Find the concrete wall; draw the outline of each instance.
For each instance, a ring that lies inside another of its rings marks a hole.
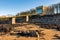
[[[15,24],[17,22],[15,21],[16,19],[14,16],[11,21],[12,21],[12,24]]]

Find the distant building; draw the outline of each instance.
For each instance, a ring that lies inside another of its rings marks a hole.
[[[53,4],[52,6],[54,9],[54,13],[60,13],[60,3],[56,4]]]
[[[38,6],[40,7],[36,7],[36,14],[46,14],[47,7],[45,6]]]
[[[60,13],[60,3],[56,4],[54,4],[50,6],[42,6],[36,7],[36,14],[42,14],[47,15],[58,14]]]

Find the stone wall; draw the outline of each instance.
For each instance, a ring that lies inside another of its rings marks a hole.
[[[12,18],[7,18],[7,20],[1,20],[0,18],[0,24],[11,24],[12,23],[11,19],[12,21]]]
[[[33,16],[28,16],[28,22],[32,23],[36,23],[47,24],[60,24],[60,14],[56,14],[52,15],[43,15],[45,16],[35,15],[34,16],[32,15]],[[15,18],[15,22],[15,23],[22,23],[26,22],[26,17],[20,18],[22,17],[17,17],[19,18]],[[14,21],[13,21],[10,19],[8,20],[0,21],[0,24],[11,24],[13,22],[14,22]]]
[[[29,18],[29,22],[36,23],[48,24],[60,24],[60,14],[53,14],[55,15],[51,15],[39,16],[34,16]]]

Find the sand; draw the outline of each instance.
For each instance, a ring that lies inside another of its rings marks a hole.
[[[2,35],[0,36],[0,40],[58,40],[53,38],[57,38],[53,36],[56,35],[58,35],[60,38],[60,31],[55,30],[51,29],[40,28],[42,34],[43,32],[44,35],[38,37],[40,38],[36,37],[24,37],[20,36],[20,37],[9,35],[10,34]],[[60,39],[59,38],[59,40],[60,40]]]
[[[39,26],[35,25],[28,25],[24,26],[25,25],[21,26],[18,28],[19,27],[14,28],[17,30],[21,29],[19,30],[31,30],[29,29],[33,30],[37,29],[36,30],[38,29],[41,34],[40,33],[38,37],[25,37],[19,36],[19,37],[15,35],[9,35],[9,33],[8,33],[5,35],[0,35],[0,40],[60,40],[60,39],[55,39],[58,37],[60,38],[60,31],[58,31],[54,29],[49,29],[43,28],[39,28]],[[55,37],[56,35],[57,37]],[[29,27],[28,28],[28,26],[29,26]]]

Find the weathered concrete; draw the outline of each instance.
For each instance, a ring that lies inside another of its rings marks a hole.
[[[15,18],[13,16],[12,20],[12,24],[15,24]]]
[[[26,22],[30,21],[29,20],[29,16],[26,16]]]

